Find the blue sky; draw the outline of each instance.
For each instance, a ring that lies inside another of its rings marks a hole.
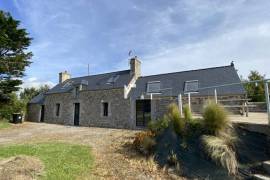
[[[163,73],[216,66],[228,65],[233,59],[240,75],[246,76],[250,70],[257,70],[269,77],[270,63],[270,0],[264,0],[173,0],[132,0],[75,0],[1,0],[0,9],[10,12],[15,18],[21,21],[21,26],[25,28],[34,39],[30,48],[34,55],[32,64],[27,70],[24,80],[24,87],[35,86],[46,83],[52,85],[58,82],[58,72],[65,70],[69,71],[73,77],[87,75],[87,64],[90,64],[90,73],[94,74],[119,70],[128,68],[128,51],[133,49],[133,55],[137,55],[142,62],[143,75]]]

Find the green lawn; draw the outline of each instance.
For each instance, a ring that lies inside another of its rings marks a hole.
[[[10,127],[11,125],[8,121],[4,120],[0,120],[0,130],[6,128]]]
[[[37,158],[41,159],[45,166],[45,175],[40,179],[60,179],[62,180],[75,179],[78,177],[82,177],[91,173],[91,169],[93,165],[93,157],[90,148],[87,146],[70,144],[62,143],[41,143],[39,144],[24,144],[20,145],[0,146],[0,159],[9,157],[17,155],[25,155],[39,157]]]

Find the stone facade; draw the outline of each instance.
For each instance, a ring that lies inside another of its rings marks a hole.
[[[68,93],[48,94],[45,99],[45,122],[61,124],[74,125],[74,103],[80,103],[80,114],[79,125],[82,126],[110,127],[119,128],[133,128],[133,123],[129,121],[131,120],[130,107],[130,99],[124,99],[124,89],[122,88],[120,89],[99,90],[93,91],[80,91],[76,98],[73,92]],[[107,102],[109,106],[108,109],[108,116],[103,116],[102,102]],[[60,107],[59,116],[56,116],[56,104],[59,103]]]
[[[27,112],[26,115],[25,120],[33,122],[39,122],[41,114],[41,105],[39,104],[28,104],[27,108]]]

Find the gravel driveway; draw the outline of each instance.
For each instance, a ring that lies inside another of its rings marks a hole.
[[[93,154],[95,157],[95,167],[91,179],[94,177],[98,179],[170,179],[166,172],[161,169],[157,168],[156,164],[140,156],[129,147],[134,137],[134,134],[138,132],[133,130],[114,129],[106,128],[82,127],[67,126],[41,123],[35,123],[25,122],[24,124],[18,125],[13,125],[11,128],[0,130],[0,145],[19,143],[26,143],[50,141],[55,141],[68,142],[87,145],[91,146]]]

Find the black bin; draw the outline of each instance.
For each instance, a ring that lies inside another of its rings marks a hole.
[[[12,116],[12,121],[10,122],[17,124],[18,123],[22,123],[22,114],[20,113],[13,113]]]

